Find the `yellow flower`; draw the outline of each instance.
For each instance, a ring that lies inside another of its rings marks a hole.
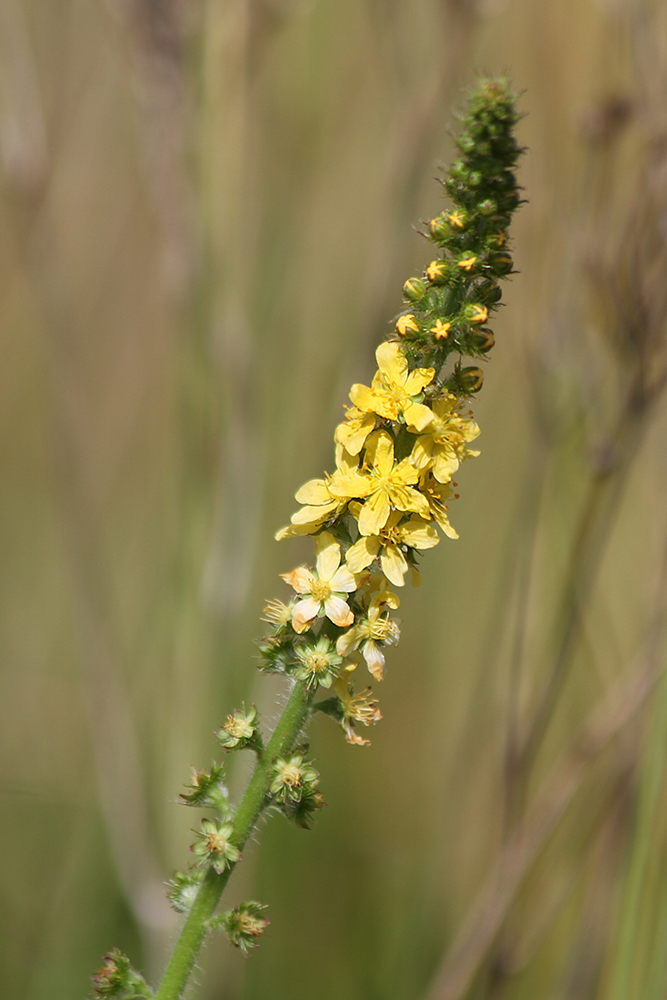
[[[337,470],[333,475],[325,474],[325,479],[313,479],[304,484],[295,494],[295,498],[304,506],[292,516],[290,525],[279,530],[275,536],[277,541],[289,537],[315,533],[325,521],[338,515],[346,505],[348,497],[342,494],[333,495],[330,488],[337,478],[358,468],[358,458],[351,456],[341,444],[336,447],[336,458]]]
[[[341,566],[340,546],[329,532],[323,532],[315,538],[316,554],[316,570],[312,571],[303,566],[281,576],[302,598],[292,607],[292,626],[296,632],[301,633],[308,629],[316,617],[327,617],[336,625],[342,628],[352,624],[354,616],[345,599],[347,595],[355,590],[357,585],[354,576],[346,566]]]
[[[345,420],[335,428],[334,439],[336,443],[341,445],[350,455],[358,455],[366,439],[375,426],[376,418],[373,413],[364,411],[352,406],[347,409]]]
[[[409,426],[421,431],[431,422],[432,414],[428,407],[414,399],[433,379],[435,372],[433,368],[418,368],[410,373],[408,362],[402,352],[399,344],[386,342],[377,347],[376,356],[378,368],[370,388],[361,384],[354,384],[350,391],[350,398],[359,411],[375,413],[387,419],[396,420],[402,417]]]
[[[370,469],[365,473],[352,473],[342,477],[330,487],[333,493],[339,489],[346,495],[353,495],[359,498],[365,498],[358,515],[359,529],[362,535],[378,534],[388,521],[392,509],[418,513],[428,518],[429,514],[428,501],[413,487],[419,480],[419,472],[408,458],[394,464],[394,444],[392,436],[387,431],[378,431],[370,438],[366,448],[366,460]]]
[[[400,630],[397,622],[389,618],[388,609],[396,609],[400,603],[398,597],[389,591],[383,591],[372,598],[367,615],[338,639],[337,646],[338,653],[345,656],[354,650],[359,649],[363,656],[371,673],[378,681],[382,681],[385,658],[380,646],[397,645],[400,637]]]
[[[451,225],[462,229],[465,225],[465,218],[462,212],[456,210],[449,213],[448,216],[448,221]]]
[[[430,281],[437,282],[445,274],[446,270],[445,263],[440,260],[435,260],[430,263],[426,269],[426,274]]]
[[[399,317],[399,318],[396,324],[396,329],[400,335],[405,336],[410,331],[415,332],[419,332],[419,327],[412,314],[407,314]]]
[[[418,437],[409,460],[419,469],[431,468],[436,479],[441,483],[448,483],[458,468],[461,461],[469,457],[476,457],[479,453],[467,448],[467,443],[475,439],[480,433],[479,426],[472,420],[453,411],[458,399],[453,395],[448,393],[432,404],[433,420],[426,434]]]
[[[413,516],[408,520],[403,520],[402,512],[394,511],[390,515],[386,524],[379,534],[361,538],[348,550],[346,557],[348,566],[353,573],[358,574],[370,565],[379,553],[382,570],[387,579],[396,586],[404,586],[404,577],[409,568],[401,547],[403,545],[422,550],[431,548],[438,544],[440,539],[433,524],[417,516]]]
[[[445,339],[448,337],[451,326],[451,322],[443,322],[442,320],[438,319],[435,324],[431,329],[430,332],[434,334],[437,339]]]
[[[469,272],[474,266],[477,261],[477,256],[469,254],[471,255],[467,255],[458,262],[458,267]]]
[[[431,516],[447,536],[453,539],[458,539],[459,535],[450,523],[448,516],[448,508],[444,502],[458,495],[452,494],[451,488],[438,482],[428,470],[422,473],[421,489],[428,502]],[[422,582],[413,580],[413,584],[418,585]]]
[[[373,724],[382,718],[378,704],[372,698],[372,691],[370,687],[357,695],[348,677],[356,668],[356,664],[351,664],[344,668],[343,674],[334,681],[333,688],[339,700],[342,714],[341,724],[346,735],[347,743],[361,745],[370,745],[370,740],[364,739],[356,734],[353,727],[354,722],[360,722],[366,726]]]

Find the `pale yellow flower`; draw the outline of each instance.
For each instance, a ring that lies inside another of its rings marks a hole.
[[[316,617],[328,617],[336,626],[345,627],[352,624],[354,616],[346,601],[347,595],[356,589],[357,584],[354,576],[346,566],[341,566],[340,546],[329,532],[323,532],[314,539],[317,554],[315,572],[303,566],[281,576],[302,598],[292,607],[292,626],[297,633],[306,632]]]
[[[372,697],[372,691],[370,687],[357,694],[349,680],[349,676],[356,668],[356,664],[351,664],[343,669],[343,673],[334,681],[333,688],[340,702],[342,717],[341,723],[348,743],[358,745],[370,745],[370,740],[364,739],[357,734],[353,727],[353,722],[360,722],[366,726],[373,724],[382,718],[378,704]]]
[[[375,413],[387,419],[398,421],[402,417],[409,426],[421,432],[431,422],[432,414],[428,407],[414,399],[433,379],[435,372],[433,368],[424,369],[420,368],[410,372],[408,362],[402,352],[399,344],[394,342],[385,342],[378,347],[376,354],[378,368],[371,387],[355,383],[350,390],[350,398],[359,411]]]
[[[419,480],[419,472],[409,459],[394,463],[394,440],[387,431],[378,431],[367,442],[365,464],[369,467],[367,472],[351,472],[346,476],[342,475],[330,488],[334,494],[339,490],[346,496],[352,495],[365,501],[361,506],[358,517],[359,529],[362,535],[376,535],[386,524],[392,510],[409,511],[429,517],[428,501],[413,487]]]
[[[441,483],[449,482],[463,460],[470,457],[475,457],[480,453],[467,448],[467,443],[475,439],[481,431],[475,421],[454,411],[458,399],[453,395],[448,393],[432,404],[433,420],[425,434],[420,436],[415,443],[410,459],[417,469],[431,468],[436,479]]]
[[[394,511],[379,534],[361,538],[348,550],[346,557],[348,566],[353,573],[358,574],[370,565],[379,554],[382,570],[387,579],[396,586],[404,586],[404,577],[410,567],[400,546],[404,545],[421,550],[428,549],[439,543],[439,536],[433,524],[416,515],[404,521],[402,512]]]
[[[398,623],[390,618],[387,609],[396,609],[400,602],[398,596],[389,591],[384,591],[372,597],[367,615],[339,638],[337,644],[338,653],[345,656],[354,650],[359,649],[363,656],[371,673],[378,681],[382,680],[385,661],[384,655],[380,646],[397,645],[400,637],[400,631]]]

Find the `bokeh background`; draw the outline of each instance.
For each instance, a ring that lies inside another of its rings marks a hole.
[[[71,1000],[88,995],[90,975],[115,944],[155,980],[178,926],[164,899],[163,880],[186,864],[196,814],[176,803],[191,766],[206,767],[216,751],[211,731],[243,700],[275,719],[283,687],[255,670],[253,644],[264,599],[288,593],[278,577],[308,554],[301,541],[272,541],[294,508],[294,489],[332,464],[332,432],[351,383],[371,378],[374,350],[401,306],[401,284],[431,260],[419,226],[443,207],[437,174],[453,155],[452,119],[477,71],[508,72],[521,96],[522,182],[527,200],[513,226],[517,273],[507,285],[483,392],[475,403],[482,456],[464,467],[452,520],[462,536],[426,554],[423,587],[403,595],[403,643],[391,654],[370,749],[348,746],[329,718],[316,719],[309,734],[328,805],[309,834],[278,818],[262,826],[230,886],[230,899],[268,902],[272,927],[247,960],[219,937],[208,944],[192,995],[205,1000],[654,1000],[665,995],[667,915],[665,774],[667,687],[661,680],[666,582],[667,413],[661,391],[667,353],[667,12],[658,0],[135,0],[4,0],[0,9],[0,256],[2,517],[0,863],[1,993],[13,1000]],[[229,760],[230,788],[243,788],[246,761]]]

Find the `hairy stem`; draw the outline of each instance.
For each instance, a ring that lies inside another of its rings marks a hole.
[[[234,816],[232,841],[240,850],[245,845],[265,805],[274,761],[292,749],[305,723],[312,697],[303,681],[295,684],[266,749],[258,757],[256,766]],[[156,995],[156,1000],[177,1000],[183,993],[208,929],[208,923],[217,906],[235,865],[231,865],[221,875],[209,867],[189,912]]]

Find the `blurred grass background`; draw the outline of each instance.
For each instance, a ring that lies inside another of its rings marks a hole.
[[[195,815],[175,803],[192,765],[206,766],[215,750],[211,730],[243,698],[275,717],[282,688],[252,669],[263,599],[285,594],[277,574],[298,564],[306,548],[271,538],[294,510],[294,489],[332,464],[332,433],[350,384],[373,374],[373,350],[401,305],[400,284],[431,259],[418,227],[442,206],[434,175],[454,155],[448,128],[476,71],[508,71],[523,97],[521,180],[528,200],[514,226],[517,275],[507,286],[484,390],[475,405],[483,455],[460,472],[461,498],[451,515],[462,537],[427,554],[423,588],[403,595],[403,637],[379,694],[384,717],[366,750],[347,746],[329,719],[315,720],[310,737],[329,807],[308,835],[276,818],[247,852],[229,894],[270,903],[271,931],[247,961],[217,938],[206,948],[196,995],[204,1000],[407,1000],[640,1000],[664,997],[667,925],[664,661],[667,420],[661,389],[667,300],[667,42],[665,8],[658,0],[337,0],[107,0],[5,0],[0,10],[0,223],[2,595],[0,905],[2,994],[15,1000],[82,998],[104,952],[116,944],[155,978],[177,927],[163,899],[162,881],[185,864]],[[242,787],[244,764],[234,759],[230,786]]]

